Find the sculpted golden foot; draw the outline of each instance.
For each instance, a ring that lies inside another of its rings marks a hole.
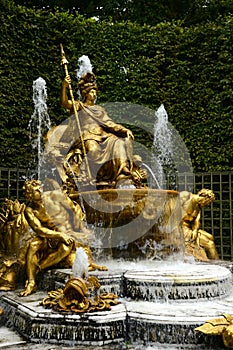
[[[92,262],[89,264],[88,271],[100,270],[98,271],[107,271],[108,269],[107,267],[103,265],[99,265],[93,262]]]
[[[23,297],[26,296],[27,296],[35,292],[36,292],[37,288],[37,286],[35,282],[34,281],[28,282],[30,281],[26,281],[25,288],[25,290],[21,292],[20,292],[19,296]]]

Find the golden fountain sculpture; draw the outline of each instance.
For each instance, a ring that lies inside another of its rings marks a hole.
[[[40,271],[56,266],[63,267],[72,267],[76,256],[76,247],[83,247],[89,258],[89,270],[106,270],[106,266],[100,266],[93,261],[90,245],[94,235],[84,226],[84,218],[89,223],[94,224],[100,221],[107,226],[111,225],[120,226],[140,214],[139,228],[149,225],[144,237],[138,236],[137,245],[147,242],[162,242],[178,250],[184,238],[182,228],[184,232],[186,245],[195,257],[202,260],[218,258],[212,236],[199,228],[201,208],[213,201],[214,195],[209,190],[202,190],[196,195],[186,192],[180,194],[176,191],[148,189],[147,184],[147,172],[141,168],[142,158],[133,154],[132,142],[134,137],[131,131],[123,126],[114,122],[107,114],[104,108],[95,104],[98,89],[93,72],[87,72],[81,77],[79,84],[82,100],[74,100],[70,77],[68,73],[66,58],[62,47],[62,63],[66,74],[61,91],[61,105],[70,111],[69,124],[62,127],[56,127],[49,131],[47,138],[46,152],[48,157],[56,166],[62,182],[62,188],[50,178],[46,180],[53,190],[43,191],[39,180],[27,180],[24,185],[26,203],[20,204],[18,200],[5,199],[0,216],[0,244],[1,251],[0,290],[14,290],[17,286],[17,275],[22,269],[26,270],[27,279],[24,290],[19,295],[26,296],[37,290],[37,276]],[[54,302],[54,298],[59,301],[56,307],[67,309],[69,304],[79,313],[83,306],[87,310],[104,304],[106,308],[115,301],[115,296],[103,295],[98,297],[99,302],[88,299],[88,292],[93,286],[93,281],[81,277],[77,280],[72,279],[63,291],[52,292],[43,303],[47,306]],[[114,210],[110,213],[104,213],[101,209],[97,210],[92,208],[87,198],[98,198],[99,194]],[[131,232],[122,230],[122,239],[127,235],[134,237],[136,225]],[[82,206],[79,201],[81,194],[84,199],[85,214]],[[180,199],[183,207],[183,219],[180,213]],[[130,195],[133,202],[125,207]],[[73,295],[77,295],[77,302],[73,302]],[[115,237],[106,237],[110,242]],[[135,256],[135,245],[131,250]],[[126,208],[121,212],[122,207]]]

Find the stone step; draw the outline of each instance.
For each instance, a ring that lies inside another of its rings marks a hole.
[[[10,348],[14,347],[16,349],[21,346],[25,346],[26,342],[17,332],[4,326],[1,326],[0,329],[0,349],[6,348],[6,347]]]
[[[221,348],[222,341],[220,337],[207,336],[195,331],[196,327],[204,323],[209,319],[219,317],[224,313],[232,314],[233,306],[233,297],[231,296],[218,300],[214,300],[185,303],[179,302],[154,302],[134,301],[126,299],[120,299],[121,304],[113,306],[111,311],[107,311],[88,313],[81,315],[66,313],[59,313],[46,309],[39,305],[40,301],[47,295],[43,292],[38,292],[35,294],[24,298],[20,298],[17,292],[8,292],[1,296],[0,305],[4,310],[4,322],[5,326],[10,327],[16,331],[22,337],[30,342],[39,343],[41,342],[71,346],[85,345],[88,346],[103,346],[122,343],[141,344],[144,346],[150,344],[172,344],[174,345],[179,344],[185,346],[198,345],[198,349],[208,345],[209,346],[214,345],[213,349]]]

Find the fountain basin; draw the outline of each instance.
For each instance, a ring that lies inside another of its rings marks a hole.
[[[144,258],[149,256],[158,255],[163,258],[175,252],[184,254],[184,240],[181,225],[181,209],[179,195],[178,191],[168,190],[161,190],[145,188],[137,189],[128,188],[126,189],[110,189],[81,192],[79,197],[76,195],[71,197],[76,200],[83,200],[80,203],[85,210],[87,223],[93,227],[97,237],[101,242],[103,248],[111,248],[111,257],[115,258],[119,257],[135,259],[140,257]],[[160,250],[155,252],[154,248],[159,245]]]
[[[57,313],[39,306],[39,302],[46,296],[45,292],[38,292],[34,295],[28,296],[22,300],[16,293],[9,292],[7,295],[1,297],[0,304],[4,309],[5,325],[16,330],[19,334],[32,342],[37,343],[44,341],[53,344],[64,344],[72,346],[79,345],[94,346],[112,343],[118,343],[123,341],[125,337],[125,325],[126,313],[124,305],[120,304],[115,308],[109,311],[91,313],[87,313],[82,315],[69,313]]]
[[[139,271],[127,272],[124,274],[125,286],[125,295],[135,300],[154,301],[162,300],[166,301],[173,300],[181,301],[188,300],[186,301],[218,298],[227,295],[231,289],[231,274],[229,271],[222,267],[211,265],[199,265],[181,264],[180,266],[175,263],[171,266],[168,266],[163,269],[159,268],[146,271]],[[183,266],[183,271],[179,268]]]
[[[89,191],[81,192],[80,194],[84,201],[86,212],[87,221],[94,224],[100,222],[104,225],[109,225],[110,223],[116,226],[122,225],[129,222],[139,215],[148,220],[154,220],[162,217],[165,223],[168,221],[172,213],[178,208],[179,192],[171,190],[161,190],[146,188],[147,187],[138,189],[133,188],[115,189],[109,189]]]

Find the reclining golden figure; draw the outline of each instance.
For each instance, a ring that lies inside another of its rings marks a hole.
[[[5,251],[5,257],[2,257],[3,262],[0,271],[0,290],[12,290],[16,288],[17,272],[25,266],[27,276],[27,280],[25,286],[25,290],[20,293],[21,296],[26,296],[36,291],[37,287],[36,278],[39,272],[53,266],[68,267],[72,267],[74,261],[76,256],[76,247],[82,246],[88,255],[89,261],[89,270],[97,269],[106,270],[106,266],[99,266],[93,261],[90,249],[88,246],[91,236],[91,232],[83,227],[83,219],[84,217],[79,205],[75,206],[73,202],[63,193],[59,190],[43,193],[40,181],[36,180],[27,180],[24,185],[25,195],[27,202],[24,212],[19,214],[23,216],[24,230],[17,242],[17,246],[11,256],[7,258],[8,251]],[[2,231],[7,239],[9,233],[12,238],[12,233],[17,239],[19,231],[15,230],[6,231],[5,228],[10,226],[7,219],[2,226]],[[22,229],[19,224],[18,229]],[[16,216],[15,221],[19,220]]]

